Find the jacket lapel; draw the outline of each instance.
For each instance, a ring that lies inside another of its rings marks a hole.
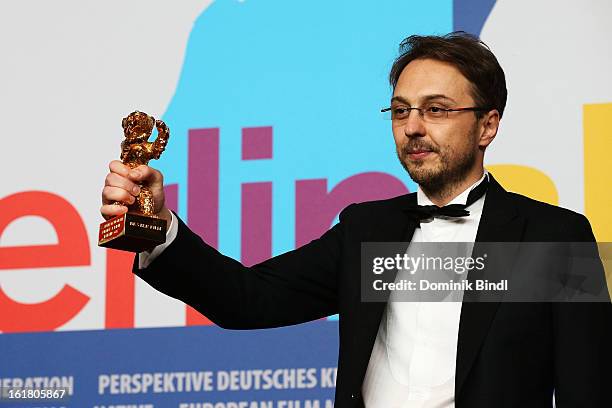
[[[386,306],[387,302],[362,302],[358,298],[359,312],[359,323],[354,341],[355,353],[355,381],[354,387],[360,395],[361,386],[369,361],[371,353],[378,331],[383,312]],[[377,220],[373,220],[376,226],[369,235],[368,242],[410,242],[417,226],[416,222],[400,209],[410,203],[416,203],[416,192],[405,196],[401,206],[389,210],[379,216]]]
[[[499,302],[464,302],[462,306],[458,337],[455,388],[455,395],[458,395],[477,356],[499,306]],[[516,210],[507,193],[489,173],[490,181],[475,242],[517,242],[521,241],[525,220]],[[362,302],[358,298],[359,312],[359,322],[354,339],[355,373],[351,377],[355,379],[354,388],[359,395],[362,383],[383,313],[387,302]],[[382,214],[376,222],[376,227],[368,238],[369,242],[410,242],[417,226],[416,222],[398,207]],[[405,195],[402,205],[416,204],[416,193]],[[486,268],[482,276],[468,275],[468,279],[486,278]]]
[[[455,387],[455,397],[458,396],[488,332],[500,302],[463,302],[462,306],[458,336]],[[488,188],[476,238],[475,252],[479,242],[519,242],[522,238],[525,220],[517,211],[509,195],[490,174],[490,184]],[[469,272],[467,280],[472,281],[476,279],[487,279],[487,267],[479,273]]]

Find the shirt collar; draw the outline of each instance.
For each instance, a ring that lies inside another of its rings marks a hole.
[[[484,173],[482,177],[477,181],[456,197],[450,202],[446,205],[453,204],[460,204],[465,205],[470,191],[480,184],[487,176],[488,179],[488,173],[486,169],[484,169]],[[420,186],[418,186],[417,191],[417,205],[434,205],[433,203],[422,190]],[[482,202],[484,196],[471,205],[475,205]]]

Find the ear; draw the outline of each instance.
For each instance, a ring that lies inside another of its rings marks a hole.
[[[479,140],[479,146],[485,148],[492,142],[496,135],[499,127],[500,117],[499,112],[495,109],[488,112],[480,119],[481,125],[481,134]]]

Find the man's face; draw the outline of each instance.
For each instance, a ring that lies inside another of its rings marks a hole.
[[[413,180],[427,190],[434,191],[442,191],[450,185],[459,183],[473,173],[479,172],[482,167],[482,155],[479,155],[479,140],[482,128],[472,111],[458,112],[449,112],[447,117],[430,124],[420,116],[417,111],[412,111],[406,120],[393,121],[393,131],[398,158]],[[475,103],[471,95],[469,82],[456,68],[447,63],[429,59],[421,59],[410,62],[401,73],[395,88],[392,100],[392,108],[405,107],[436,107],[448,109],[474,107]]]

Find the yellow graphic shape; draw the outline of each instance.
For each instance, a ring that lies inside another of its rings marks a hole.
[[[558,205],[558,193],[554,182],[545,174],[540,170],[527,166],[507,164],[499,164],[486,166],[487,170],[491,172],[495,178],[506,190],[521,194],[536,200],[548,203],[554,205]]]
[[[602,242],[612,242],[612,135],[612,102],[603,104],[589,104],[584,106],[583,111],[584,141],[584,160],[585,212],[592,225],[597,241]],[[600,255],[604,264],[609,289],[612,296],[612,256],[609,244],[600,245]]]
[[[596,237],[598,241],[612,242],[612,116],[612,103],[605,104],[593,104],[585,105],[583,109],[584,137],[584,175],[585,197],[585,213],[591,222]]]

